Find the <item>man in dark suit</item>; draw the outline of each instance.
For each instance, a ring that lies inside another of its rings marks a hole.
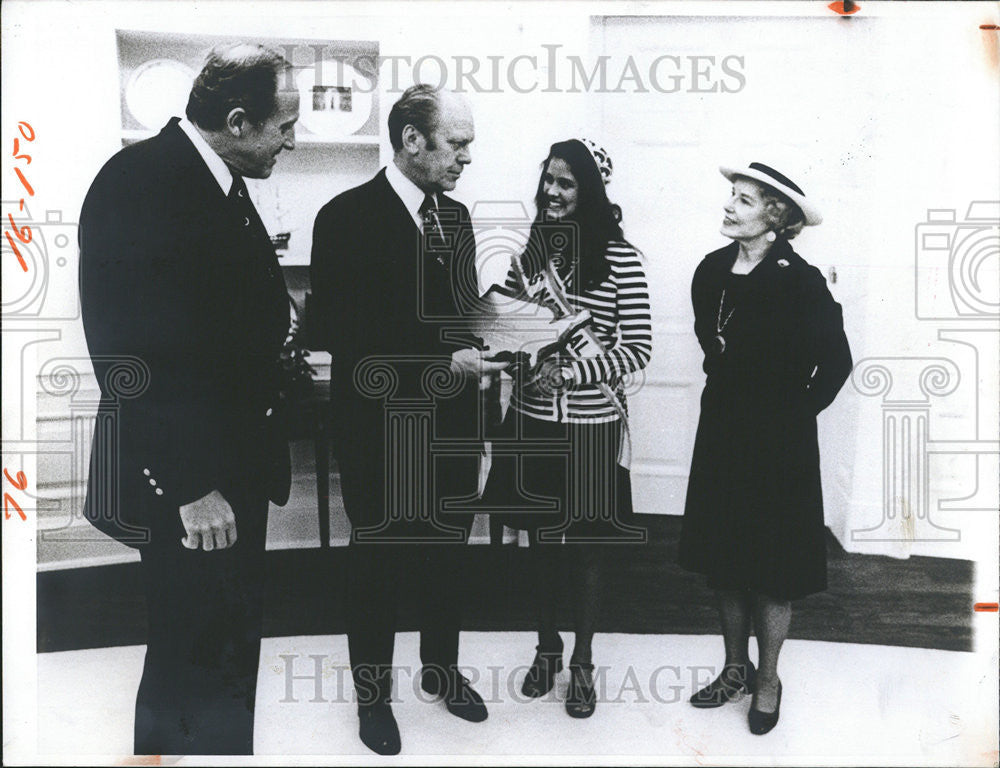
[[[288,446],[277,425],[278,357],[289,328],[289,304],[284,280],[268,235],[247,194],[243,177],[268,178],[282,149],[293,149],[299,95],[277,89],[289,65],[279,54],[260,46],[243,44],[213,49],[192,88],[184,119],[172,118],[157,136],[120,150],[97,174],[80,215],[80,284],[84,327],[102,397],[92,456],[85,515],[100,529],[139,550],[150,625],[145,663],[137,697],[134,748],[138,754],[252,754],[254,704],[261,632],[261,576],[269,498],[279,504],[287,502],[290,480]],[[131,365],[137,380],[123,391],[119,377]]]
[[[421,688],[443,698],[450,713],[475,723],[487,717],[486,706],[457,667],[461,595],[457,588],[466,578],[464,559],[472,515],[460,507],[476,499],[481,428],[479,388],[504,365],[488,361],[467,325],[478,299],[474,240],[467,208],[448,196],[469,161],[474,132],[470,108],[460,96],[419,84],[407,90],[392,109],[387,122],[395,159],[371,180],[334,198],[318,213],[314,230],[311,284],[324,339],[332,357],[331,397],[344,504],[353,529],[349,547],[348,638],[363,742],[380,755],[400,752],[399,732],[389,704],[397,586],[412,592],[420,610]]]

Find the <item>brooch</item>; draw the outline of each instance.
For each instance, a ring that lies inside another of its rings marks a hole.
[[[780,267],[784,268],[789,266],[789,261],[783,258],[777,261],[777,263]]]

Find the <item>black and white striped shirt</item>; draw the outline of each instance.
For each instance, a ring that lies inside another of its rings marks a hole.
[[[580,294],[574,293],[574,282],[569,280],[565,291],[566,299],[576,311],[588,309],[593,317],[592,328],[603,344],[607,354],[573,359],[567,365],[572,369],[574,385],[558,395],[545,394],[530,385],[515,386],[510,405],[520,412],[541,420],[574,423],[597,423],[613,421],[619,418],[617,410],[596,385],[603,382],[610,385],[624,406],[625,396],[622,378],[645,367],[651,356],[652,340],[649,296],[646,275],[639,256],[633,247],[623,242],[609,242],[605,255],[612,269],[603,282]],[[509,291],[521,290],[518,277],[512,269],[507,277],[506,286]],[[579,351],[586,345],[580,336],[573,338],[572,348]]]

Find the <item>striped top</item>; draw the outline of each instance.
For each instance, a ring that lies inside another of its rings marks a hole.
[[[625,388],[621,378],[644,368],[650,359],[652,348],[651,321],[647,280],[639,255],[632,246],[623,242],[609,242],[605,255],[612,269],[603,282],[580,294],[572,292],[578,286],[569,281],[565,288],[566,299],[576,311],[588,309],[593,318],[592,328],[603,344],[607,354],[570,360],[567,365],[573,370],[574,384],[560,394],[545,394],[530,385],[515,386],[510,405],[520,412],[541,420],[574,423],[598,423],[619,420],[618,412],[596,385],[603,382],[611,386],[625,406]],[[506,288],[511,291],[520,291],[519,279],[513,269],[507,275]],[[587,345],[579,335],[572,340],[572,349],[577,352]]]

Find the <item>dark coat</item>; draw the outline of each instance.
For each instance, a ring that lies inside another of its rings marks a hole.
[[[331,399],[335,446],[341,471],[346,512],[354,528],[379,525],[394,515],[410,513],[426,517],[425,492],[439,520],[444,498],[475,499],[478,455],[482,441],[478,386],[448,374],[452,352],[480,343],[468,330],[468,322],[478,308],[478,287],[475,264],[475,242],[467,209],[459,202],[438,193],[439,216],[446,236],[443,244],[423,239],[411,216],[381,170],[371,181],[338,195],[321,209],[315,221],[311,268],[311,286],[320,338],[331,354]],[[406,458],[400,452],[408,436],[396,434],[386,441],[388,414],[409,414],[413,426],[429,418],[430,432],[424,437],[413,435],[417,453]],[[405,479],[387,469],[387,444],[400,461],[413,461],[426,468],[435,485],[432,489],[417,488],[423,476]],[[396,494],[385,494],[394,477],[400,484]],[[408,538],[421,526],[410,526],[398,535]]]
[[[166,517],[179,528],[177,508],[216,490],[224,491],[250,477],[262,483],[272,500],[282,505],[287,500],[290,480],[288,447],[273,411],[278,405],[277,359],[289,326],[289,306],[284,280],[272,246],[257,216],[247,227],[174,117],[157,136],[123,149],[106,163],[90,187],[80,217],[80,287],[84,327],[102,397],[91,463],[85,514],[97,527],[128,544],[140,544],[145,537],[142,528]],[[137,378],[130,380],[125,374],[130,368]]]
[[[729,273],[739,250],[736,243],[707,255],[695,272],[692,288],[696,335],[705,353],[704,368],[707,375],[691,469],[680,549],[681,564],[706,574],[720,588],[748,587],[787,600],[826,588],[825,541],[816,416],[833,401],[852,369],[851,353],[844,333],[841,306],[832,298],[821,273],[798,256],[787,242],[779,239],[761,263],[746,277]],[[724,324],[725,351],[720,353],[716,335]],[[727,294],[720,313],[722,290]]]

